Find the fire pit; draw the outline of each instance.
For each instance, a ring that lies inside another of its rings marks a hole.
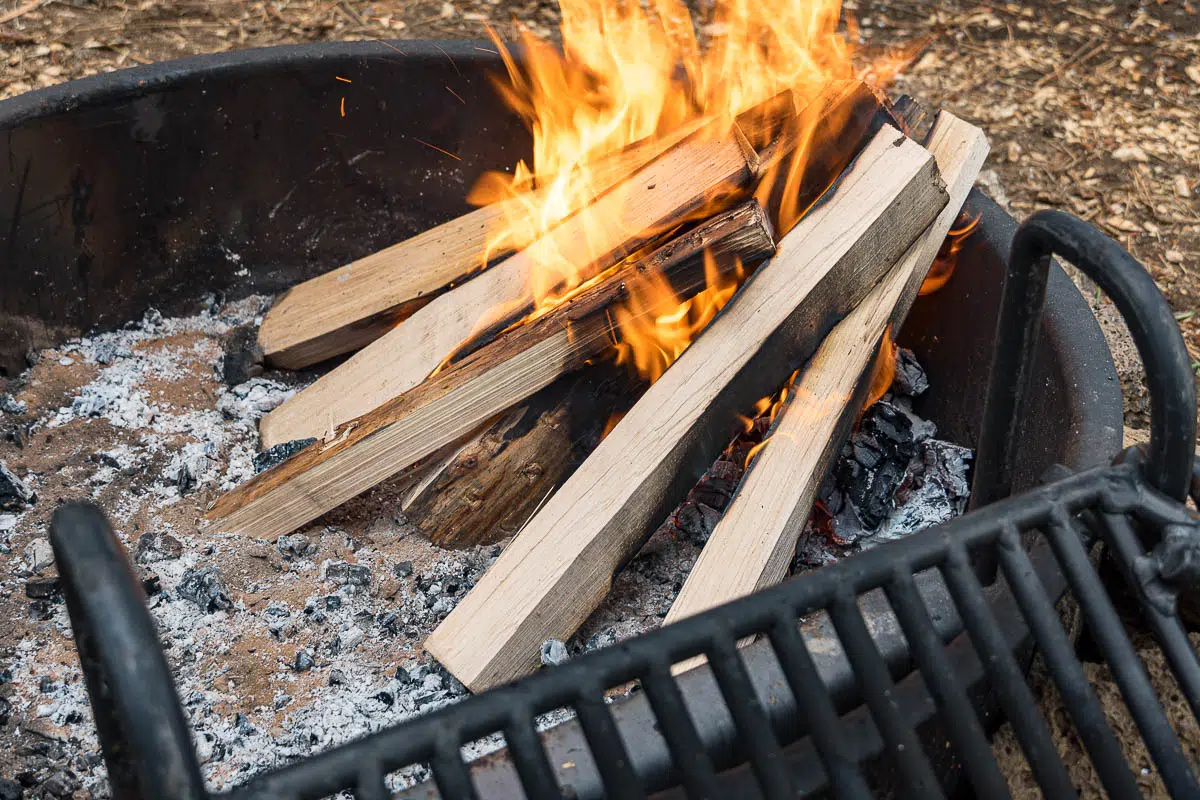
[[[15,376],[24,369],[25,352],[136,318],[150,305],[167,313],[190,311],[204,293],[274,293],[466,211],[464,197],[480,171],[511,166],[529,145],[523,126],[501,103],[487,80],[500,63],[487,44],[405,42],[402,53],[380,43],[292,47],[200,58],[115,73],[16,98],[0,106],[0,127],[8,141],[7,180],[0,182],[0,208],[11,210],[6,258],[0,268],[0,375]],[[1105,342],[1081,295],[1057,266],[1051,273],[1029,387],[1011,487],[1033,489],[1055,463],[1076,471],[1108,464],[1121,442],[1121,392]],[[962,250],[957,271],[943,290],[917,301],[898,341],[916,352],[935,386],[916,408],[949,440],[974,445],[979,440],[1003,278],[1016,223],[977,190],[967,203],[981,224]],[[663,788],[678,778],[670,750],[656,729],[654,702],[637,695],[613,705],[614,716],[645,787]],[[681,677],[680,688],[715,764],[728,767],[744,756],[735,719],[702,699],[718,691],[711,670],[704,666]],[[592,796],[612,777],[589,758],[569,756],[587,749],[587,718],[551,729],[544,737],[559,782]],[[781,738],[795,737],[795,699],[766,641],[743,650],[743,657]],[[850,704],[858,691],[856,677],[828,620],[812,619],[803,626],[819,672],[836,704]],[[866,595],[861,607],[883,659],[897,675],[908,671],[913,657],[880,590]],[[954,634],[962,625],[944,586],[925,573],[917,582],[940,635]],[[492,792],[514,790],[517,774],[503,752],[477,765],[477,779]],[[429,141],[453,156],[431,159]],[[1003,609],[1006,592],[997,588],[990,599]],[[1032,550],[1035,566],[1044,567],[1045,550]]]

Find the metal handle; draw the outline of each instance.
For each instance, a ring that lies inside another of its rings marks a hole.
[[[1143,468],[1147,482],[1172,499],[1186,501],[1192,475],[1197,413],[1195,386],[1188,354],[1171,309],[1145,268],[1115,241],[1073,216],[1049,209],[1032,215],[1015,233],[1003,291],[972,490],[972,506],[980,507],[1011,494],[1020,416],[1032,369],[1051,257],[1059,254],[1085,273],[1110,297],[1126,323],[1143,362],[1150,393],[1151,415],[1150,455]]]
[[[53,514],[50,537],[55,556],[114,797],[119,800],[149,798],[200,800],[207,798],[190,735],[152,619],[144,603],[144,595],[121,546],[103,514],[92,504],[67,504]]]

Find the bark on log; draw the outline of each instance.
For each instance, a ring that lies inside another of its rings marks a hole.
[[[404,500],[402,509],[407,519],[439,546],[457,549],[492,543],[515,534],[554,489],[569,477],[599,443],[613,415],[624,413],[645,387],[624,368],[608,360],[578,374],[564,378],[508,412],[483,431],[467,440]]]

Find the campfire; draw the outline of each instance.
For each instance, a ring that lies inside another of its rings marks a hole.
[[[768,428],[747,455],[742,478],[665,620],[669,623],[783,580],[819,490],[862,412],[889,387],[896,357],[891,339],[919,291],[932,291],[949,277],[956,247],[971,225],[954,225],[988,149],[982,132],[942,111],[933,122],[915,102],[889,103],[886,87],[909,53],[856,53],[835,2],[719,3],[699,39],[682,4],[563,3],[563,51],[526,35],[499,88],[533,133],[533,159],[481,179],[470,194],[478,210],[290,289],[266,314],[256,342],[268,366],[293,369],[354,353],[261,420],[262,444],[279,463],[216,500],[207,516],[213,530],[278,538],[386,480],[407,474],[415,487],[405,504],[435,542],[471,545],[502,521],[517,537],[424,644],[428,652],[473,691],[511,680],[537,667],[545,642],[570,638],[603,600],[616,573],[719,456],[747,419],[765,417]],[[578,467],[554,429],[591,425],[598,443]],[[600,392],[595,376],[615,365],[631,372],[617,391]]]

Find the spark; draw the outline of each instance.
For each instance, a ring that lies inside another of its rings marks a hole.
[[[461,157],[442,148],[416,137],[411,137],[416,141],[428,147],[444,154],[458,161],[462,161]]]
[[[343,96],[340,103],[340,114],[343,119],[346,115],[345,106],[345,97]]]
[[[450,87],[447,84],[445,87],[447,91],[453,95],[462,104],[467,105],[464,99]]]
[[[336,80],[347,83],[352,83],[352,80],[349,79],[341,76],[335,76]]]
[[[476,46],[472,49],[482,52],[498,55],[501,54],[496,50]]]

